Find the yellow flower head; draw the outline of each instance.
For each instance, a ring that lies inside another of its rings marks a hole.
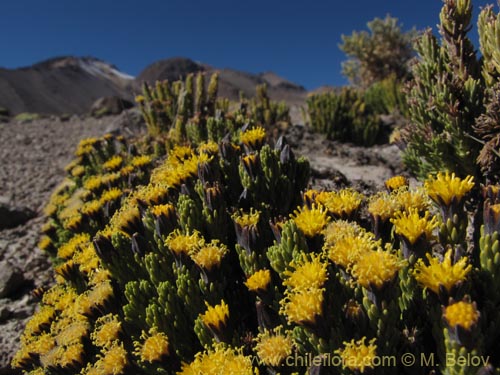
[[[134,204],[130,201],[128,201],[122,205],[122,206],[113,216],[110,221],[110,227],[128,237],[131,237],[141,224],[141,214],[138,206]]]
[[[149,335],[145,335],[145,333],[141,336],[144,340],[144,343],[138,347],[136,353],[140,358],[141,362],[147,362],[151,363],[159,361],[164,357],[169,355],[169,342],[167,336],[162,332],[158,332],[154,329],[150,329]]]
[[[435,177],[429,176],[428,180],[423,183],[431,199],[438,204],[442,204],[448,208],[454,201],[460,203],[465,195],[474,187],[473,176],[467,176],[464,180],[454,175],[456,174],[447,172],[443,174],[444,173],[439,172]]]
[[[225,347],[222,343],[215,344],[214,348],[205,353],[197,353],[193,362],[189,364],[184,363],[181,370],[177,375],[197,375],[201,374],[206,375],[218,375],[222,374],[235,375],[255,375],[259,373],[254,371],[252,365],[252,361],[251,357],[242,355],[240,350],[233,350],[235,349]]]
[[[322,287],[326,281],[328,276],[327,269],[327,263],[322,261],[320,255],[311,255],[311,260],[309,261],[304,255],[299,263],[292,261],[291,266],[295,270],[291,271],[285,271],[286,280],[283,281],[283,285],[289,287],[295,292],[301,290],[305,291],[312,287],[317,289]]]
[[[130,165],[134,167],[139,168],[146,166],[152,163],[152,158],[148,155],[141,155],[135,157],[130,160]]]
[[[417,240],[423,236],[429,241],[433,236],[433,231],[439,224],[436,216],[429,219],[430,213],[426,210],[424,217],[420,217],[419,213],[417,209],[411,209],[407,212],[399,212],[390,220],[394,225],[396,233],[404,237],[412,246]]]
[[[121,323],[117,315],[107,314],[97,319],[95,324],[95,328],[90,337],[95,345],[99,347],[110,347],[112,343],[119,339],[121,331]]]
[[[260,147],[264,142],[266,137],[266,133],[264,129],[264,128],[259,126],[259,127],[254,128],[241,133],[240,139],[243,144],[252,148],[252,149],[256,149]]]
[[[166,240],[165,239],[165,244],[174,254],[178,255],[183,254],[188,255],[196,250],[204,244],[204,239],[198,231],[194,231],[191,235],[184,235],[178,228],[170,233]]]
[[[219,147],[217,143],[213,141],[208,141],[203,143],[198,146],[198,151],[200,154],[203,153],[210,155],[214,155],[218,154],[219,150]]]
[[[175,217],[175,206],[171,204],[162,204],[160,205],[155,205],[151,207],[151,211],[155,217],[163,216],[169,218]]]
[[[400,208],[399,203],[393,194],[391,194],[384,192],[380,192],[370,197],[367,209],[370,214],[374,217],[380,217],[381,220],[384,221],[392,217]]]
[[[82,207],[80,211],[83,215],[88,215],[86,216],[94,217],[99,214],[99,213],[103,207],[100,201],[98,200],[92,200],[87,202],[86,202]]]
[[[325,241],[325,244],[323,248],[328,258],[336,264],[346,269],[348,269],[364,255],[376,250],[380,247],[380,241],[376,241],[373,233],[367,232],[361,227],[357,231],[355,227],[351,227],[352,232],[349,230],[343,233],[338,233],[336,239],[334,239],[332,234],[329,238],[329,241]]]
[[[122,157],[118,155],[115,155],[109,159],[105,162],[102,164],[104,170],[110,171],[114,171],[119,169],[123,163],[123,159]]]
[[[82,233],[75,235],[68,241],[59,247],[57,254],[59,258],[66,259],[70,259],[75,253],[77,251],[83,246],[90,242],[90,235],[86,233]]]
[[[313,204],[311,208],[305,207],[300,207],[296,210],[290,216],[297,226],[304,234],[307,237],[313,237],[322,233],[323,230],[329,222],[329,218],[326,211],[324,207]]]
[[[321,204],[332,214],[338,217],[348,217],[352,215],[352,213],[358,209],[362,202],[364,197],[363,194],[351,189],[344,189],[337,192],[324,192],[317,194],[316,201]]]
[[[306,323],[315,323],[317,317],[321,316],[324,298],[324,288],[310,288],[307,290],[301,290],[297,292],[287,292],[286,297],[280,301],[281,306],[280,313],[286,316],[288,322],[291,323],[301,324]]]
[[[78,165],[71,169],[71,175],[74,177],[80,177],[84,175],[85,174],[85,170],[84,166],[80,165]]]
[[[389,251],[380,249],[376,251],[371,251],[361,256],[353,266],[352,269],[352,273],[359,284],[365,288],[375,287],[376,289],[380,289],[385,283],[393,279],[403,264],[398,258],[397,256]]]
[[[83,187],[87,190],[93,192],[94,192],[100,189],[105,183],[104,179],[102,175],[96,175],[88,177],[85,181],[84,180]]]
[[[51,323],[56,316],[55,308],[49,305],[45,305],[37,312],[33,315],[26,325],[25,332],[32,334],[38,334],[45,330],[49,328]]]
[[[143,186],[138,188],[135,192],[133,196],[133,200],[139,200],[143,202],[147,205],[157,205],[165,203],[168,199],[169,189],[166,185],[162,184],[148,184],[147,186]]]
[[[128,356],[127,352],[124,348],[123,343],[114,342],[111,347],[104,351],[100,359],[96,362],[94,366],[96,369],[98,374],[107,375],[118,375],[125,374],[125,371],[128,364]]]
[[[265,333],[260,333],[256,339],[255,351],[264,365],[276,367],[280,365],[284,359],[291,355],[294,343],[292,339],[288,333],[283,334],[281,325],[272,331],[265,330]]]
[[[77,156],[82,156],[89,153],[93,150],[93,146],[99,142],[99,139],[95,138],[88,138],[80,141],[76,151],[75,154]]]
[[[266,290],[271,280],[271,275],[270,270],[264,269],[265,270],[260,270],[251,275],[247,280],[245,284],[249,290],[255,292],[261,290]]]
[[[386,179],[385,184],[386,188],[391,192],[399,189],[402,187],[408,187],[409,183],[408,179],[406,177],[399,175]]]
[[[226,326],[227,322],[229,318],[229,308],[223,299],[220,304],[213,307],[207,304],[207,311],[201,315],[201,319],[205,326],[220,331],[222,327]]]
[[[56,341],[57,345],[62,346],[66,346],[82,342],[83,338],[88,336],[90,327],[90,324],[85,320],[78,320],[71,323],[65,328],[60,332],[56,335]]]
[[[237,211],[231,216],[233,220],[236,224],[242,228],[247,227],[256,227],[259,221],[261,212],[257,210],[255,210],[252,206],[249,213],[246,213],[241,210]]]
[[[453,286],[464,280],[472,269],[472,265],[467,265],[467,257],[462,257],[459,261],[452,265],[451,258],[451,250],[448,250],[442,262],[437,258],[432,257],[430,254],[426,254],[429,262],[428,267],[421,258],[415,265],[413,273],[415,278],[420,284],[438,294],[439,294],[440,285],[450,292]]]
[[[357,371],[360,373],[364,373],[366,369],[374,368],[374,362],[377,355],[376,353],[377,347],[375,343],[376,339],[374,338],[368,342],[368,344],[365,343],[366,337],[361,338],[363,339],[357,341],[353,340],[349,342],[344,342],[344,349],[338,349],[335,353],[339,354],[342,359],[342,364],[344,369],[348,368],[353,371]]]
[[[223,257],[227,254],[228,250],[226,246],[217,240],[212,240],[209,244],[205,244],[199,248],[195,248],[191,251],[190,255],[192,260],[199,266],[209,271],[215,267],[219,266],[221,262]]]
[[[109,202],[115,201],[119,199],[120,199],[123,194],[123,192],[118,188],[112,188],[103,192],[100,198],[100,202],[103,206],[104,205]]]
[[[413,190],[408,189],[403,187],[404,188],[400,188],[392,194],[396,202],[399,206],[400,210],[404,211],[408,211],[411,209],[415,209],[420,212],[426,211],[430,205],[430,201],[425,189],[421,187]]]
[[[476,307],[475,303],[461,301],[452,304],[448,306],[444,309],[444,317],[448,323],[448,325],[452,328],[456,326],[460,326],[469,331],[471,327],[476,324],[479,319],[480,314]]]

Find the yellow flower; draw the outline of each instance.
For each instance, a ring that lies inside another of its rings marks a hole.
[[[236,224],[243,228],[252,226],[254,227],[258,224],[260,217],[261,212],[257,210],[255,210],[252,206],[249,213],[246,213],[241,210],[234,213],[231,217]]]
[[[399,175],[386,179],[385,184],[386,188],[391,192],[399,189],[402,187],[406,187],[410,184],[407,178],[403,176]]]
[[[324,298],[323,294],[324,292],[324,288],[311,288],[307,290],[301,290],[297,292],[291,292],[287,291],[285,298],[280,301],[281,306],[280,311],[281,314],[285,315],[289,324],[294,323],[300,324],[307,323],[315,323],[317,317],[322,316],[322,307]]]
[[[57,254],[59,258],[66,259],[70,259],[75,253],[77,251],[83,246],[90,242],[90,235],[86,233],[82,233],[75,235],[68,241],[59,247]]]
[[[259,127],[254,128],[241,133],[240,139],[243,144],[252,148],[253,149],[259,148],[264,143],[266,135],[264,128],[259,126]]]
[[[435,216],[429,219],[430,213],[426,210],[424,217],[420,217],[419,213],[417,209],[411,209],[407,212],[399,212],[390,220],[394,225],[396,233],[407,239],[409,243],[413,245],[419,238],[423,236],[429,241],[433,236],[433,230],[440,224]]]
[[[46,251],[53,246],[53,243],[50,237],[45,235],[44,237],[43,235],[38,243],[38,248],[44,251]]]
[[[155,205],[151,207],[151,212],[152,212],[154,216],[159,217],[157,216],[174,217],[175,215],[175,206],[171,204],[164,204],[160,205]]]
[[[104,162],[102,166],[104,170],[110,171],[114,171],[120,168],[123,163],[123,159],[122,157],[118,155],[115,155],[109,159],[105,162]]]
[[[95,328],[90,337],[95,345],[99,347],[110,347],[114,341],[118,340],[121,332],[121,323],[117,315],[107,314],[97,319],[95,323]]]
[[[143,202],[147,205],[157,205],[162,204],[166,202],[168,198],[168,192],[169,188],[163,184],[148,184],[150,185],[140,187],[134,192],[133,200],[137,201],[139,200]]]
[[[101,375],[117,375],[124,374],[128,363],[127,353],[123,346],[123,343],[119,344],[116,341],[110,348],[106,350],[98,361],[94,365],[98,371],[97,373]]]
[[[126,201],[122,206],[119,211],[114,214],[110,221],[110,227],[128,237],[130,237],[139,229],[142,224],[141,214],[139,209],[137,205],[134,204],[130,201]]]
[[[85,170],[84,166],[80,165],[76,165],[71,171],[71,175],[74,177],[80,177],[85,174]]]
[[[357,341],[353,340],[349,342],[344,342],[344,348],[336,350],[335,353],[341,356],[343,369],[349,369],[353,371],[357,371],[360,373],[364,373],[366,369],[374,368],[374,366],[377,354],[376,353],[377,347],[375,343],[376,339],[374,338],[365,344],[366,337],[361,338],[363,339]]]
[[[387,282],[393,279],[403,264],[396,255],[387,250],[385,251],[380,249],[376,251],[371,251],[361,256],[352,267],[352,273],[359,284],[365,288],[369,288],[374,287],[379,289]]]
[[[316,201],[321,204],[332,214],[339,217],[347,217],[351,216],[353,212],[357,210],[361,204],[364,197],[361,193],[351,189],[344,189],[337,192],[324,192],[317,194]]]
[[[442,204],[447,207],[451,205],[452,201],[454,201],[458,203],[462,201],[463,197],[474,187],[473,176],[468,176],[463,180],[460,178],[455,176],[455,173],[446,172],[445,174],[439,172],[435,177],[429,176],[428,180],[425,181],[424,185],[431,199],[437,203]]]
[[[33,315],[26,325],[25,332],[28,332],[30,334],[38,334],[45,330],[49,329],[51,322],[55,319],[56,315],[55,309],[50,305],[46,305],[41,307],[41,309]]]
[[[364,255],[380,248],[380,241],[376,241],[373,233],[367,232],[362,228],[360,226],[359,231],[351,233],[349,231],[337,234],[338,238],[335,240],[330,236],[329,241],[325,241],[325,244],[323,248],[328,258],[336,264],[346,269],[348,269]]]
[[[282,327],[280,326],[271,331],[265,330],[265,332],[259,334],[256,340],[255,351],[261,360],[263,364],[276,367],[280,365],[284,359],[291,355],[294,343],[290,335],[281,333]]]
[[[102,175],[96,175],[88,177],[85,181],[84,180],[83,187],[87,190],[93,192],[94,192],[100,189],[104,184],[105,183]]]
[[[148,155],[141,155],[135,157],[130,160],[130,164],[131,166],[139,168],[151,164],[152,160],[152,158]]]
[[[304,207],[300,207],[296,210],[290,216],[297,226],[304,234],[307,237],[313,237],[320,234],[329,222],[329,218],[326,211],[324,207],[313,204],[312,208]]]
[[[81,273],[88,274],[100,266],[100,260],[95,251],[95,249],[92,243],[88,243],[87,245],[81,246],[79,251],[74,254],[73,259],[74,262],[79,265],[79,269]]]
[[[400,206],[394,195],[384,192],[380,192],[370,197],[367,209],[370,214],[374,217],[380,217],[381,220],[384,221],[392,217],[400,208]]]
[[[232,375],[254,375],[258,374],[258,371],[254,372],[252,365],[252,361],[251,357],[242,355],[240,350],[233,350],[235,349],[225,347],[222,343],[215,344],[215,347],[207,352],[196,354],[194,361],[189,364],[183,363],[181,371],[176,374],[179,375],[219,375],[223,374]]]
[[[206,141],[208,142],[201,143],[198,147],[198,151],[201,155],[201,153],[205,153],[209,155],[214,155],[218,154],[219,150],[219,147],[217,143],[213,141]]]
[[[413,190],[408,189],[403,187],[398,189],[397,191],[393,193],[395,201],[399,206],[402,211],[408,211],[411,209],[415,209],[420,212],[426,211],[430,205],[430,201],[425,189],[421,187]]]
[[[197,249],[204,244],[204,239],[198,231],[194,231],[191,235],[184,235],[178,228],[170,233],[166,240],[165,239],[165,244],[174,254],[178,255],[183,254],[188,255]]]
[[[305,291],[311,288],[318,289],[322,287],[326,281],[328,276],[326,263],[322,261],[320,255],[311,255],[311,259],[309,262],[305,256],[304,256],[300,262],[293,262],[289,265],[295,270],[291,271],[285,271],[286,280],[283,281],[283,285],[289,287],[295,292],[301,290]]]
[[[92,217],[96,216],[101,210],[102,208],[101,202],[98,200],[92,200],[85,203],[80,210],[83,215],[86,215]]]
[[[476,324],[479,318],[480,314],[476,308],[475,303],[460,301],[461,302],[454,303],[446,307],[444,312],[444,316],[450,327],[460,326],[469,331],[471,327]]]
[[[158,332],[152,328],[147,336],[144,331],[140,338],[144,338],[144,343],[142,345],[138,343],[134,343],[137,347],[135,354],[139,356],[142,362],[147,362],[151,363],[159,361],[164,357],[169,355],[169,342],[167,337],[163,332]]]
[[[209,244],[205,244],[199,248],[193,248],[190,254],[192,260],[199,266],[209,271],[213,269],[214,267],[219,266],[222,259],[227,253],[228,251],[227,247],[218,240],[212,240]]]
[[[55,339],[57,344],[60,346],[66,346],[82,342],[82,338],[87,337],[90,329],[90,324],[85,320],[78,320],[71,323],[65,328],[60,332],[57,335]]]
[[[56,364],[61,367],[64,368],[68,367],[72,367],[76,365],[82,365],[84,361],[84,355],[85,353],[83,344],[80,342],[70,344],[69,346],[59,347],[64,349],[57,351]]]
[[[249,277],[245,283],[245,284],[249,290],[255,292],[261,290],[266,290],[271,280],[271,274],[269,270],[265,269],[264,270],[260,270],[256,272]]]
[[[220,304],[213,307],[207,304],[207,310],[204,314],[200,315],[202,321],[204,325],[215,330],[219,331],[226,325],[229,318],[229,308],[223,299]]]
[[[452,251],[448,250],[444,257],[443,261],[441,263],[438,258],[433,258],[430,254],[426,254],[429,262],[428,266],[424,264],[423,260],[419,259],[415,266],[413,273],[414,277],[420,284],[438,294],[440,286],[444,287],[449,293],[453,286],[459,282],[464,280],[472,269],[472,265],[467,265],[467,257],[462,257],[459,261],[452,265],[451,260]]]
[[[121,197],[123,193],[120,188],[111,188],[111,189],[104,191],[101,196],[99,202],[100,200],[101,205],[104,205],[109,202],[115,201],[121,198]]]
[[[80,141],[74,156],[82,156],[89,153],[93,150],[93,146],[97,143],[98,143],[99,139],[95,138],[88,138]]]

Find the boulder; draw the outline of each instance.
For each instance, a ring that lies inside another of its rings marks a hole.
[[[106,133],[111,133],[117,135],[122,135],[126,136],[131,135],[137,135],[146,131],[146,127],[145,122],[139,109],[133,108],[122,112],[120,115],[113,119],[106,129]]]
[[[8,198],[4,197],[0,197],[0,230],[16,227],[17,226],[23,224],[35,216],[35,213],[31,210],[27,208],[17,207],[13,207]]]
[[[92,105],[90,109],[90,113],[92,116],[97,118],[110,115],[115,115],[119,114],[125,110],[132,108],[134,105],[133,103],[125,99],[115,96],[109,97],[102,97],[96,100]]]
[[[19,288],[23,285],[24,281],[24,277],[21,271],[16,267],[6,261],[0,261],[0,298],[9,297],[19,290]]]

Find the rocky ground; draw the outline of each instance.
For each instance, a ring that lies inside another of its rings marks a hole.
[[[52,191],[64,176],[64,166],[71,160],[75,147],[82,138],[102,135],[110,131],[126,134],[140,130],[140,120],[137,112],[131,110],[118,116],[99,119],[75,116],[65,121],[56,117],[41,119],[30,122],[14,122],[0,123],[0,374],[15,374],[8,364],[19,343],[19,336],[25,324],[35,309],[37,301],[31,293],[35,288],[50,285],[53,277],[49,262],[36,246],[39,236],[40,227],[43,223],[43,209]],[[312,183],[317,187],[329,188],[351,186],[363,191],[370,191],[382,185],[385,179],[402,172],[401,158],[396,146],[382,145],[369,148],[356,147],[326,140],[323,136],[312,133],[306,126],[296,125],[289,128],[286,135],[296,154],[308,156],[312,166]]]
[[[18,346],[20,333],[36,307],[37,300],[30,294],[35,288],[50,285],[53,277],[48,259],[36,247],[39,237],[40,228],[44,221],[43,209],[52,191],[63,178],[65,165],[72,159],[74,150],[81,139],[88,137],[102,135],[110,131],[124,131],[125,127],[133,128],[138,114],[132,111],[118,116],[99,119],[75,116],[65,121],[55,117],[26,122],[14,121],[0,124],[0,374],[14,374],[8,365],[13,354]]]

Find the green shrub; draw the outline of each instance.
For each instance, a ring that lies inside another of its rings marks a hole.
[[[363,92],[357,89],[346,87],[338,94],[333,92],[322,94],[316,94],[308,97],[307,102],[309,116],[312,128],[316,131],[326,134],[328,139],[337,140],[341,142],[351,142],[365,146],[370,146],[377,142],[379,138],[381,127],[379,116],[368,106],[364,99]]]
[[[20,113],[14,117],[14,120],[21,122],[31,122],[37,120],[41,118],[41,115],[36,113]]]
[[[445,1],[440,16],[440,25],[441,43],[428,30],[417,43],[419,58],[413,69],[414,79],[411,83],[408,95],[409,112],[411,120],[409,127],[404,131],[402,139],[405,145],[404,160],[409,169],[418,176],[423,177],[431,173],[445,170],[454,171],[461,176],[473,175],[481,179],[483,172],[487,181],[499,181],[500,162],[498,148],[500,136],[497,119],[499,119],[498,92],[500,88],[498,78],[498,40],[499,20],[490,6],[482,9],[479,18],[478,29],[483,57],[479,59],[468,36],[472,14],[472,2],[467,0],[459,1]]]

